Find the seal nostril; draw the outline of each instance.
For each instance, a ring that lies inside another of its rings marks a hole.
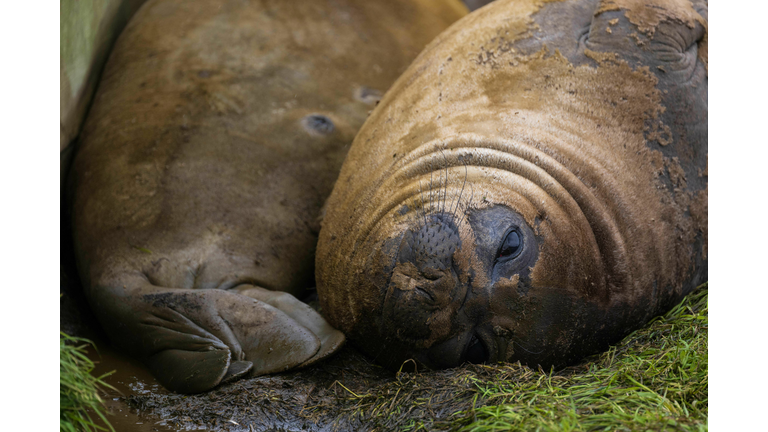
[[[310,132],[323,135],[327,135],[332,133],[335,129],[333,122],[327,117],[323,115],[315,114],[307,116],[302,120],[302,125]]]
[[[416,285],[415,290],[418,294],[420,294],[430,300],[428,301],[434,302],[435,299],[433,295],[427,290],[421,287],[417,286]]]
[[[382,93],[379,90],[363,86],[358,88],[354,95],[356,99],[367,104],[378,104],[382,97]]]

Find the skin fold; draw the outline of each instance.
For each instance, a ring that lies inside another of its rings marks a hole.
[[[116,43],[83,130],[68,185],[78,268],[91,308],[115,345],[144,362],[167,389],[184,393],[201,392],[245,374],[258,375],[309,365],[335,352],[345,338],[312,309],[295,298],[314,285],[314,256],[321,208],[331,189],[352,139],[379,98],[430,40],[467,12],[459,2],[324,0],[316,1],[150,0],[137,12]]]
[[[560,1],[498,0],[458,21],[430,44],[388,92],[357,135],[327,205],[316,257],[318,292],[326,319],[382,364],[398,369],[406,361],[431,368],[450,367],[466,362],[520,361],[533,366],[564,366],[603,349],[680,301],[690,290],[707,280],[707,2],[682,0],[566,0]]]

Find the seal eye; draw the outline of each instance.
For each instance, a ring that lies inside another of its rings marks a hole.
[[[522,249],[522,237],[520,234],[519,230],[515,228],[507,234],[498,254],[498,259],[507,259],[512,258],[518,255]]]
[[[333,132],[335,127],[332,121],[328,117],[321,115],[317,114],[313,114],[304,118],[302,122],[304,127],[309,131],[314,133],[323,135],[327,135]]]
[[[488,354],[487,350],[481,340],[474,334],[465,352],[464,358],[467,362],[475,364],[480,364],[484,363],[488,361]]]

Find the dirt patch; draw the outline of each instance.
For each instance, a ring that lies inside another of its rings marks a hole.
[[[584,359],[579,365],[548,373],[516,364],[471,365],[440,371],[423,371],[394,373],[379,367],[352,347],[346,347],[327,361],[306,369],[284,374],[248,379],[221,386],[207,393],[189,396],[170,393],[160,387],[147,371],[132,360],[115,353],[105,344],[99,345],[99,354],[90,354],[97,363],[95,375],[118,370],[104,380],[117,388],[104,394],[110,421],[118,431],[159,432],[178,430],[241,431],[327,431],[456,430],[471,424],[494,423],[502,429],[533,430],[545,424],[555,431],[561,419],[575,417],[582,430],[638,429],[648,421],[662,429],[674,422],[695,427],[706,424],[707,412],[707,285],[695,291],[669,313],[629,336],[606,352]],[[639,382],[651,390],[644,395],[637,392]]]
[[[462,415],[461,411],[471,408],[474,402],[483,403],[476,396],[475,376],[488,368],[472,366],[437,372],[395,374],[369,362],[364,356],[352,348],[346,348],[329,361],[312,368],[283,375],[248,379],[222,386],[208,393],[190,396],[152,393],[128,396],[125,400],[130,407],[145,416],[164,420],[166,425],[181,429],[194,428],[228,431],[335,431],[358,430],[392,430],[428,419],[433,429],[446,429]]]
[[[120,400],[145,421],[180,430],[202,429],[220,431],[326,431],[457,430],[467,426],[502,430],[560,430],[566,417],[576,422],[576,430],[608,430],[665,429],[674,424],[699,428],[707,422],[707,289],[705,285],[692,293],[679,305],[603,353],[584,359],[580,364],[555,372],[536,370],[518,364],[468,365],[448,370],[392,373],[379,367],[349,346],[329,360],[311,368],[286,374],[239,381],[200,395],[185,396],[153,391],[137,392]],[[648,391],[638,393],[638,384]]]

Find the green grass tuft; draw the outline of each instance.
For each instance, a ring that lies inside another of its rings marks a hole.
[[[436,373],[416,374],[398,374],[397,380],[362,396],[357,396],[356,411],[362,421],[379,430],[458,430],[463,432],[514,431],[647,431],[668,430],[707,431],[708,403],[708,290],[706,284],[697,289],[675,308],[634,332],[606,352],[586,359],[579,365],[555,372],[536,370],[519,364],[467,365],[448,376]],[[446,415],[452,407],[463,408]]]
[[[588,362],[556,374],[547,374],[512,366],[508,372],[501,371],[494,380],[476,379],[476,385],[486,405],[466,413],[461,431],[481,432],[502,430],[541,431],[607,431],[674,430],[697,431],[707,430],[708,402],[708,291],[705,285],[668,313],[627,337],[618,345]]]
[[[91,373],[94,368],[94,364],[86,355],[87,346],[93,344],[86,339],[76,338],[60,332],[60,429],[67,432],[109,430],[104,427],[95,424],[90,414],[95,413],[111,431],[115,431],[106,418],[103,407],[103,402],[98,393],[98,386],[113,388],[101,380],[112,372],[95,378]]]

